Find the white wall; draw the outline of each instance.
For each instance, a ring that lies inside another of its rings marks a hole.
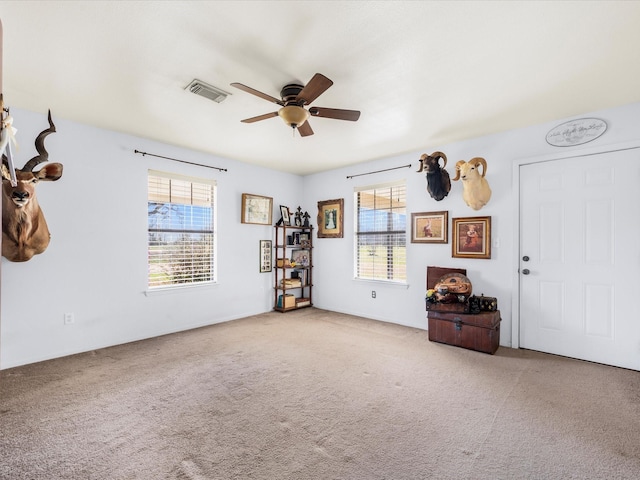
[[[314,303],[317,307],[420,328],[427,328],[425,311],[426,267],[430,265],[446,267],[466,268],[475,293],[497,297],[502,318],[501,345],[510,346],[512,338],[512,303],[517,292],[517,259],[518,199],[514,191],[513,165],[522,159],[529,158],[533,161],[546,155],[593,149],[598,146],[617,144],[640,139],[640,103],[578,116],[573,118],[597,117],[607,121],[608,129],[599,139],[577,147],[551,147],[544,138],[550,129],[570,118],[447,145],[425,146],[422,150],[315,175],[305,177],[304,204],[310,205],[319,200],[345,198],[345,235],[343,239],[316,239],[314,254],[314,283],[320,287],[314,290]],[[354,187],[381,183],[403,178],[407,180],[408,218],[412,212],[449,211],[449,219],[460,217],[491,216],[493,241],[491,259],[473,259],[451,258],[451,227],[448,244],[407,244],[407,288],[353,279],[353,257]],[[417,172],[419,155],[442,150],[448,157],[447,169],[453,179],[455,162],[481,156],[488,161],[487,177],[493,192],[490,202],[478,212],[463,203],[461,182],[453,182],[450,194],[438,203],[427,194],[425,175]],[[391,168],[408,164],[412,167],[348,179],[347,176]],[[371,298],[371,290],[376,290],[376,299]]]
[[[274,197],[274,223],[279,217],[278,204],[311,209],[300,202],[302,189],[300,177],[270,170],[59,119],[53,111],[57,132],[48,136],[46,142],[51,161],[64,164],[64,176],[57,182],[44,182],[38,185],[38,196],[52,235],[50,246],[44,253],[25,263],[13,263],[2,258],[0,354],[0,367],[5,368],[265,312],[273,307],[272,273],[259,273],[259,240],[273,238],[273,226],[241,224],[241,193],[249,193]],[[216,179],[218,186],[218,285],[187,289],[169,294],[145,295],[147,278],[146,225],[146,184],[148,168]],[[19,146],[16,163],[20,166],[35,154],[34,139],[47,125],[46,115],[12,108]],[[226,172],[135,154],[134,149],[182,160],[227,168]],[[75,325],[64,325],[63,316],[66,311],[75,314]]]
[[[64,163],[64,175],[58,182],[39,184],[38,195],[53,237],[48,251],[26,263],[12,263],[2,258],[0,337],[0,368],[6,368],[270,311],[273,303],[273,274],[259,274],[259,240],[273,238],[273,227],[240,224],[241,193],[250,193],[274,197],[274,223],[278,218],[277,205],[300,206],[316,218],[318,201],[345,198],[345,236],[341,239],[314,239],[314,303],[317,307],[426,329],[424,302],[426,266],[431,265],[467,268],[475,292],[497,297],[503,320],[500,344],[510,346],[513,296],[515,292],[517,205],[513,185],[513,164],[520,159],[554,154],[560,150],[545,143],[546,132],[566,119],[447,145],[428,145],[417,151],[302,178],[114,132],[98,129],[55,118],[57,132],[46,139],[51,161]],[[447,210],[452,217],[491,216],[494,242],[491,260],[451,258],[451,244],[408,244],[408,287],[353,280],[353,187],[407,178],[408,213]],[[218,285],[146,296],[146,180],[148,168],[217,179],[218,185]],[[448,156],[450,174],[456,161],[482,155],[488,162],[488,178],[494,194],[489,204],[479,212],[471,209],[462,202],[460,182],[454,182],[449,196],[439,203],[428,197],[424,175],[416,172],[420,154],[441,150]],[[640,103],[574,117],[596,116],[608,122],[608,131],[597,140],[572,151],[639,139]],[[45,114],[13,109],[20,145],[17,162],[22,164],[34,154],[33,139],[47,126]],[[228,169],[228,173],[135,154],[134,149]],[[408,164],[412,167],[349,179],[345,177]],[[75,324],[63,325],[64,312],[75,314]],[[377,290],[377,299],[371,299],[371,290]]]

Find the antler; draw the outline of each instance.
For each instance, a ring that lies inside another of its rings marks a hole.
[[[32,172],[37,165],[48,161],[48,153],[44,146],[44,141],[46,137],[51,133],[56,132],[55,126],[52,121],[51,113],[49,109],[48,116],[49,128],[41,132],[36,139],[35,142],[36,149],[39,155],[35,156],[27,162],[21,170],[23,172]]]
[[[487,163],[485,159],[481,157],[475,157],[469,162],[475,164],[476,166],[480,164],[481,165],[483,166],[483,171],[482,176],[483,178],[486,174],[487,168]]]

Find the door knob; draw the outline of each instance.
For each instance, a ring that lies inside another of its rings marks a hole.
[[[528,275],[530,274],[530,270],[528,269],[523,269],[522,272],[524,275]]]
[[[526,256],[523,256],[522,260],[526,262],[530,260],[530,258],[529,257],[525,255]]]

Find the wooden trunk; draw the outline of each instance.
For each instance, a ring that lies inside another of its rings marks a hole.
[[[499,347],[500,325],[500,311],[471,314],[427,311],[429,340],[487,353],[494,354]]]

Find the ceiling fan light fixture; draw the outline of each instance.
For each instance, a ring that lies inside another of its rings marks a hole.
[[[299,127],[306,122],[309,117],[309,112],[302,107],[294,105],[290,105],[281,108],[278,112],[278,114],[287,125],[293,128]]]

